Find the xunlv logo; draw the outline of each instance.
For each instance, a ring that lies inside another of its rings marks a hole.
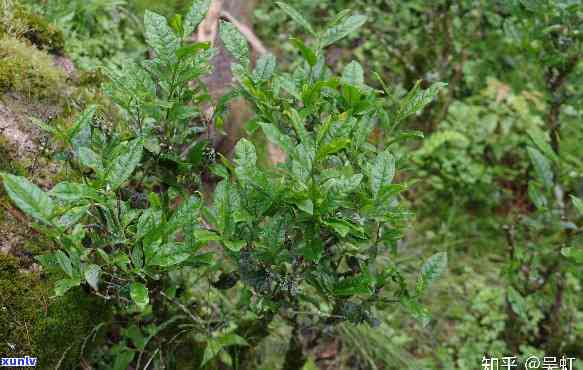
[[[0,365],[0,367],[17,367],[36,366],[37,362],[37,357],[32,357],[26,356],[22,358],[1,358]]]

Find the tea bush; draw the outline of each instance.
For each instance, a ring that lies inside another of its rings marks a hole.
[[[257,345],[270,334],[269,323],[279,317],[291,325],[292,334],[282,369],[301,369],[309,355],[302,347],[304,328],[317,328],[315,341],[341,321],[377,326],[376,310],[397,304],[426,324],[429,315],[418,300],[446,268],[446,253],[436,253],[423,264],[413,287],[408,282],[397,262],[397,241],[402,237],[412,215],[401,195],[409,185],[395,181],[407,158],[395,146],[408,135],[399,135],[397,124],[430,103],[444,84],[437,84],[424,91],[417,85],[401,100],[387,102],[387,93],[366,85],[363,68],[356,62],[349,63],[339,77],[326,67],[325,48],[357,30],[367,18],[343,12],[322,31],[316,30],[293,8],[280,2],[279,6],[316,39],[314,48],[294,39],[301,61],[292,74],[278,72],[274,55],[262,56],[252,70],[247,42],[231,23],[221,22],[221,40],[237,62],[232,68],[238,84],[212,109],[207,109],[211,101],[201,78],[210,71],[214,49],[207,43],[192,43],[189,36],[205,16],[209,1],[194,1],[187,14],[170,19],[146,10],[144,18],[145,40],[156,56],[140,63],[127,62],[121,69],[110,69],[104,90],[120,110],[120,122],[109,122],[96,116],[96,106],[88,106],[72,125],[35,122],[60,144],[60,157],[67,159],[68,177],[46,192],[23,177],[2,173],[5,189],[15,205],[34,220],[37,228],[61,248],[55,252],[36,257],[45,269],[64,275],[55,285],[55,296],[62,296],[80,285],[114,305],[117,319],[108,325],[122,336],[99,361],[114,369],[145,368],[183,361],[167,342],[196,343],[202,354],[192,354],[192,366],[222,363],[237,368],[254,368]],[[215,153],[207,137],[210,125],[220,125],[229,100],[237,95],[247,99],[257,115],[246,127],[252,131],[260,128],[268,140],[282,149],[287,159],[276,167],[258,166],[255,144],[244,138],[236,144],[234,161]],[[219,180],[207,200],[203,185]],[[391,132],[385,136],[372,135],[376,127]]]

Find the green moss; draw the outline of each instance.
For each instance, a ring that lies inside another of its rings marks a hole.
[[[19,3],[9,3],[0,9],[0,37],[9,36],[26,38],[39,49],[44,50],[56,54],[62,54],[65,44],[63,32],[53,24],[47,21],[44,17],[29,10]]]
[[[17,15],[27,27],[27,31],[22,35],[40,49],[49,51],[49,52],[57,54],[63,54],[65,43],[63,32],[54,25],[50,23],[44,18],[32,12],[28,12],[22,8],[19,8]]]
[[[61,361],[61,369],[77,368],[82,344],[84,340],[98,324],[110,319],[109,310],[102,300],[84,293],[82,289],[77,289],[58,299],[49,298],[52,291],[52,284],[37,273],[21,272],[18,259],[12,256],[0,255],[0,355],[7,355],[13,357],[29,355],[38,357],[40,368],[53,368]]]
[[[54,65],[52,57],[45,52],[38,49],[18,39],[11,37],[5,37],[0,40],[0,93],[10,90],[21,93],[29,97],[33,96],[43,98],[59,95],[62,91],[66,77],[63,71],[58,68]]]

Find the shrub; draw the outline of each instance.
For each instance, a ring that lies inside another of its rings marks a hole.
[[[183,341],[203,342],[204,350],[200,365],[220,361],[241,368],[251,368],[256,345],[269,334],[269,322],[279,315],[294,328],[283,368],[301,369],[307,357],[299,344],[303,326],[315,326],[320,334],[341,321],[376,326],[375,309],[397,303],[425,323],[429,316],[417,300],[446,268],[446,253],[435,254],[422,267],[414,289],[409,287],[396,262],[397,244],[411,216],[400,195],[408,186],[394,181],[404,162],[404,155],[393,149],[402,137],[396,131],[397,124],[432,101],[442,84],[421,91],[418,84],[402,101],[392,103],[389,114],[383,93],[365,85],[363,68],[354,61],[337,77],[325,65],[324,49],[359,28],[367,18],[342,12],[324,31],[316,32],[295,9],[280,3],[285,12],[316,37],[314,49],[295,39],[302,60],[292,75],[277,72],[275,57],[266,54],[252,70],[246,41],[230,23],[221,22],[221,40],[238,62],[232,67],[239,84],[210,112],[204,108],[210,99],[200,78],[208,72],[213,51],[207,43],[190,43],[189,36],[205,14],[209,1],[195,1],[186,16],[167,19],[147,10],[144,20],[146,41],[156,56],[140,64],[128,62],[122,70],[110,70],[105,91],[119,107],[125,119],[113,125],[94,119],[96,106],[89,106],[71,127],[38,124],[55,135],[71,170],[69,178],[46,192],[22,177],[2,173],[6,191],[16,205],[35,220],[39,229],[61,247],[57,252],[36,257],[47,271],[59,271],[64,277],[56,283],[55,294],[60,297],[81,284],[112,303],[127,323],[122,326],[123,339],[112,348],[114,368],[124,369],[132,362],[138,368],[145,363],[148,350],[153,351],[152,361],[163,344],[155,338],[180,336],[182,328],[188,335]],[[239,95],[249,100],[257,114],[247,127],[252,131],[260,127],[269,141],[283,149],[287,160],[275,168],[258,166],[256,148],[245,138],[236,145],[234,162],[216,154],[206,138],[209,125],[220,125],[228,100]],[[208,207],[201,195],[203,178],[220,178]],[[392,134],[381,140],[371,133],[377,127],[389,128]],[[216,303],[208,300],[212,291],[219,298]],[[225,307],[229,301],[237,309],[231,313]],[[139,327],[140,320],[148,320],[152,325]],[[200,303],[191,309],[193,299]]]

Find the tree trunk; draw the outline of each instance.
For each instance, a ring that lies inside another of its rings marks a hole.
[[[215,102],[231,88],[233,77],[231,71],[231,65],[234,61],[232,57],[224,47],[219,36],[219,21],[224,18],[248,32],[243,32],[251,42],[257,41],[252,32],[251,26],[253,11],[256,4],[256,0],[213,0],[206,18],[202,22],[196,35],[197,41],[210,42],[217,49],[217,53],[211,62],[214,67],[213,72],[202,80],[207,84],[210,93]],[[250,118],[252,113],[246,104],[241,101],[235,101],[231,104],[231,108],[224,125],[225,136],[218,135],[214,127],[211,127],[211,134],[215,148],[222,153],[230,153],[234,145],[240,136],[244,122]]]

